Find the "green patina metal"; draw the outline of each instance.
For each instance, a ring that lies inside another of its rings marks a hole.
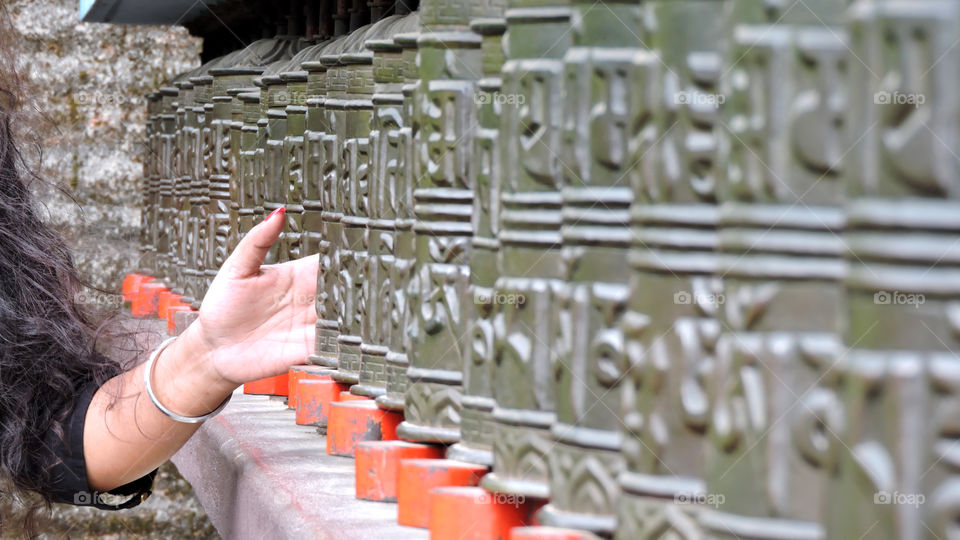
[[[391,21],[388,25],[371,36],[364,42],[372,57],[374,92],[372,96],[373,115],[369,137],[369,179],[366,199],[368,255],[364,272],[365,278],[363,291],[365,314],[362,320],[361,351],[362,355],[359,382],[350,390],[356,394],[373,398],[385,396],[387,389],[387,359],[390,350],[393,315],[398,213],[400,203],[399,196],[408,146],[400,131],[404,124],[402,116],[403,50],[393,37],[419,29],[419,14],[407,14]]]
[[[504,39],[506,60],[502,70],[502,96],[508,99],[501,105],[499,138],[502,148],[499,171],[500,199],[500,266],[494,289],[494,339],[492,388],[496,404],[492,415],[494,420],[493,472],[482,480],[486,489],[522,496],[545,498],[550,495],[550,454],[554,446],[550,430],[556,419],[555,369],[562,352],[562,340],[570,337],[569,330],[560,327],[559,309],[565,289],[566,266],[562,253],[562,175],[560,158],[563,115],[563,57],[572,39],[570,24],[571,8],[566,2],[511,1],[505,13],[507,29]]]
[[[408,382],[407,371],[409,364],[408,351],[412,351],[412,343],[417,334],[417,320],[413,311],[412,301],[415,291],[415,261],[414,206],[413,198],[414,178],[413,166],[414,160],[413,130],[414,120],[413,96],[419,80],[417,61],[417,32],[397,33],[393,40],[401,49],[400,75],[402,79],[399,124],[396,135],[400,165],[396,178],[396,210],[394,256],[391,278],[390,333],[390,343],[386,358],[386,393],[376,398],[378,405],[386,410],[403,411]],[[419,19],[419,13],[412,14]]]

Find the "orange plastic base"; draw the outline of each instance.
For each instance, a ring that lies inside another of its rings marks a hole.
[[[300,380],[329,378],[330,369],[319,366],[309,365],[301,365],[290,368],[288,375],[288,400],[287,404],[289,408],[296,409],[299,401],[299,388],[298,384]]]
[[[348,388],[340,393],[338,401],[357,401],[370,400],[370,398],[353,394],[349,390],[349,385],[344,385]]]
[[[159,296],[161,292],[167,290],[162,284],[152,281],[140,286],[131,303],[131,312],[134,317],[139,318],[145,318],[154,317],[157,315]]]
[[[401,414],[380,409],[373,400],[366,399],[337,402],[331,405],[327,428],[327,454],[343,456],[353,456],[358,442],[362,441],[391,440],[397,439],[396,429],[403,419]]]
[[[189,311],[192,309],[188,306],[184,305],[172,305],[167,308],[167,327],[169,335],[175,335],[175,313],[183,311]]]
[[[283,374],[251,382],[244,384],[244,394],[260,394],[282,396],[286,396],[288,392],[288,372]]]
[[[487,471],[486,467],[469,463],[444,459],[413,459],[401,461],[398,483],[399,487],[397,498],[398,506],[398,524],[408,526],[426,528],[430,526],[431,502],[431,489],[450,486],[476,486]]]
[[[533,511],[540,503],[526,500],[523,496],[509,495],[489,492],[480,487],[443,487],[434,489],[431,494],[430,529],[430,540],[481,540],[508,539],[511,529],[531,524]]]
[[[509,540],[598,540],[598,537],[588,532],[550,527],[538,526],[527,526],[514,528],[510,531]]]
[[[179,305],[178,303],[182,295],[175,294],[168,290],[164,290],[159,294],[157,316],[162,319],[169,319],[169,308]]]
[[[140,285],[154,280],[154,278],[143,274],[132,273],[126,275],[122,284],[122,294],[124,302],[132,302],[138,293]]]
[[[328,377],[321,378],[301,378],[297,383],[297,389],[296,424],[301,425],[312,425],[327,426],[332,404],[337,402],[341,393],[346,385],[340,384]]]
[[[177,310],[172,307],[167,309],[173,320],[174,335],[179,335],[187,329],[199,316],[198,310],[189,309]],[[178,306],[173,307],[190,307],[186,304],[182,303],[178,303]]]
[[[401,459],[441,459],[444,454],[444,446],[423,444],[397,440],[386,441],[365,441],[357,444],[355,456],[356,462],[356,498],[375,501],[393,502],[397,500],[398,478]]]

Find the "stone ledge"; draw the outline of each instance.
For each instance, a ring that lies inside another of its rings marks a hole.
[[[192,485],[209,518],[224,538],[347,538],[363,540],[426,540],[429,535],[427,531],[397,525],[397,505],[357,500],[355,496],[355,465],[353,459],[326,455],[326,438],[318,435],[314,427],[295,425],[295,412],[287,409],[283,401],[265,396],[244,395],[238,391],[229,406],[219,415],[205,424],[172,459],[181,473]]]

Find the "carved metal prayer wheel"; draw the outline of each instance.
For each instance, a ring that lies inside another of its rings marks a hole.
[[[208,154],[209,186],[205,228],[207,230],[204,249],[204,277],[203,291],[207,290],[229,253],[227,249],[230,232],[231,197],[232,180],[235,176],[235,163],[232,152],[233,135],[232,134],[234,99],[231,95],[216,95],[218,87],[214,84],[211,93],[212,109],[210,113],[210,131],[211,147]]]
[[[473,118],[474,79],[480,68],[480,37],[468,30],[469,10],[466,2],[427,0],[420,7],[421,32],[417,44],[420,82],[413,94],[414,118],[414,201],[417,284],[411,299],[413,313],[419,323],[410,353],[409,382],[405,398],[405,419],[396,432],[406,440],[452,443],[460,438],[460,395],[463,378],[461,361],[466,325],[466,296],[469,283],[469,259],[472,228],[470,221],[473,199],[469,173],[469,151]]]
[[[342,177],[342,150],[346,134],[346,124],[345,113],[341,105],[346,92],[342,70],[338,66],[341,51],[352,41],[352,36],[343,36],[324,49],[321,59],[326,90],[322,111],[325,117],[326,131],[321,135],[325,152],[325,164],[323,181],[325,196],[323,218],[328,253],[323,260],[323,272],[329,310],[325,311],[326,322],[322,330],[323,349],[320,354],[322,365],[340,368],[341,364],[339,336],[344,325],[344,271],[343,258],[348,242],[344,234],[342,219],[345,214],[345,187]],[[352,377],[344,381],[341,377],[340,382],[354,383],[356,378]]]
[[[716,2],[650,2],[643,16],[647,33],[643,41],[653,49],[637,54],[639,78],[633,86],[647,120],[636,125],[633,151],[640,153],[630,174],[635,196],[632,209],[633,243],[629,258],[633,270],[629,306],[622,323],[629,373],[624,380],[623,455],[626,467],[619,477],[621,491],[615,539],[647,539],[687,535],[697,530],[696,516],[705,493],[703,465],[709,409],[708,387],[720,325],[717,317],[722,297],[717,269],[717,170],[722,164],[717,160],[720,106],[715,67],[720,61],[712,40],[721,40],[722,19],[716,19],[705,33],[705,24],[680,26],[677,21],[718,16]]]
[[[280,71],[279,76],[283,84],[279,90],[278,101],[285,103],[286,129],[282,147],[281,188],[285,194],[285,205],[286,227],[279,240],[279,259],[284,260],[293,260],[320,252],[319,212],[321,181],[319,155],[307,153],[316,149],[307,142],[309,100],[314,96],[315,87],[311,87],[308,71],[302,66],[318,60],[323,53],[329,41],[324,41],[305,48],[292,57]],[[311,224],[312,230],[308,230],[307,219],[308,207],[312,217]],[[297,299],[301,303],[307,299]]]
[[[261,100],[261,111],[265,113],[266,120],[264,133],[266,137],[259,142],[263,152],[265,174],[261,181],[261,189],[263,216],[268,215],[286,205],[287,193],[284,171],[285,158],[283,146],[287,131],[287,100],[286,85],[280,75],[288,65],[289,59],[277,61],[266,67],[263,75],[255,80],[255,84],[260,88]],[[279,240],[271,247],[266,258],[266,264],[283,262],[288,260],[286,249],[286,227]]]
[[[238,223],[238,236],[241,238],[255,226],[255,214],[258,198],[259,179],[263,173],[263,163],[258,142],[260,135],[259,119],[260,115],[260,94],[257,88],[251,87],[248,91],[239,93],[238,98],[242,103],[243,111],[242,115],[241,140],[239,155],[240,165]]]
[[[220,58],[208,72],[213,78],[213,94],[214,158],[222,182],[227,182],[229,190],[218,188],[219,197],[211,197],[211,210],[225,206],[226,214],[218,217],[213,228],[207,272],[207,287],[224,261],[234,249],[242,236],[253,227],[254,191],[256,180],[260,175],[257,169],[254,147],[257,139],[248,135],[256,132],[255,124],[259,116],[259,99],[252,101],[249,93],[258,91],[253,81],[264,72],[264,66],[290,58],[295,41],[287,37],[259,40],[240,50]],[[245,100],[240,94],[248,94]],[[222,200],[227,193],[229,198]]]
[[[481,480],[487,490],[543,499],[549,496],[549,455],[554,446],[550,429],[555,420],[554,373],[562,339],[571,331],[560,327],[559,300],[565,293],[566,265],[562,257],[562,174],[560,157],[563,114],[564,55],[570,43],[570,7],[562,2],[543,3],[519,0],[511,3],[506,11],[507,32],[504,38],[506,58],[502,72],[502,97],[499,138],[503,149],[500,161],[500,273],[495,283],[494,348],[492,386],[496,405],[493,412],[493,471]]]
[[[340,34],[324,45],[321,52],[321,60],[305,62],[302,67],[308,72],[308,88],[311,94],[308,102],[305,134],[311,181],[319,183],[319,202],[312,201],[305,205],[304,228],[311,231],[318,227],[320,235],[319,251],[320,255],[317,292],[317,309],[318,315],[315,352],[309,359],[311,363],[333,368],[337,367],[340,298],[339,293],[339,252],[342,241],[340,220],[342,216],[337,166],[341,138],[338,132],[341,124],[334,122],[334,112],[327,109],[326,104],[330,91],[328,80],[328,63],[323,61],[324,55],[340,49],[348,37]]]
[[[481,69],[480,36],[469,31],[469,2],[450,0],[423,0],[420,11],[421,33],[418,42],[419,85],[414,93],[414,119],[415,171],[414,198],[417,280],[413,309],[419,325],[410,355],[409,382],[405,398],[405,419],[398,429],[398,435],[407,440],[452,443],[459,439],[462,380],[462,349],[467,341],[469,262],[472,232],[471,216],[473,196],[469,166],[473,124],[475,120],[474,98],[475,80]]]
[[[300,70],[300,64],[317,51],[314,46],[301,51],[290,60],[285,69],[278,75],[283,84],[280,90],[280,101],[285,103],[286,128],[281,149],[280,189],[283,193],[284,213],[286,221],[284,230],[278,240],[279,260],[295,260],[305,255],[301,247],[304,191],[304,134],[306,127],[306,94],[307,72]],[[304,299],[297,299],[298,303]]]
[[[378,367],[384,364],[386,347],[379,345],[379,333],[374,330],[379,321],[373,318],[382,299],[377,295],[382,289],[383,264],[389,264],[388,250],[392,241],[389,222],[379,221],[376,214],[380,200],[375,190],[374,168],[371,161],[375,82],[374,52],[365,46],[368,41],[388,38],[398,18],[391,16],[355,31],[351,38],[351,43],[340,57],[347,96],[340,104],[346,111],[347,134],[341,153],[341,185],[344,190],[344,216],[342,222],[346,242],[341,257],[341,285],[343,289],[343,315],[338,343],[340,351],[337,380],[353,384],[351,391],[360,396],[375,397],[383,393],[370,378],[381,378],[385,388],[385,373]],[[358,386],[368,359],[370,363],[365,384]]]
[[[651,78],[652,58],[641,48],[642,18],[639,4],[606,2],[603,6],[573,2],[572,44],[564,56],[562,154],[563,252],[568,287],[562,299],[561,323],[563,343],[557,350],[554,382],[557,420],[551,430],[556,443],[550,454],[550,503],[541,510],[538,518],[546,524],[590,530],[609,536],[616,526],[616,505],[619,494],[617,478],[623,468],[622,445],[622,404],[629,381],[629,365],[624,326],[634,322],[627,316],[630,270],[626,262],[631,241],[630,212],[633,196],[629,177],[644,156],[644,133],[634,134],[651,117],[650,96],[643,94]],[[590,32],[603,27],[604,32]]]
[[[212,64],[204,64],[196,75],[189,78],[192,85],[191,97],[193,117],[195,124],[193,135],[193,154],[188,164],[190,168],[190,211],[187,224],[189,242],[186,253],[184,275],[186,286],[185,298],[189,298],[192,307],[198,308],[205,294],[206,282],[208,236],[208,219],[210,212],[210,195],[213,170],[211,166],[214,149],[212,122],[214,110],[212,99],[212,87],[213,77],[207,74]]]
[[[400,132],[403,125],[403,63],[402,48],[392,37],[397,34],[415,31],[419,26],[419,16],[407,15],[402,18],[394,19],[374,35],[372,31],[365,43],[366,48],[371,51],[374,86],[372,98],[373,112],[369,142],[368,224],[368,254],[364,285],[364,292],[366,312],[363,322],[361,350],[362,358],[358,384],[351,388],[351,393],[373,398],[384,396],[387,390],[387,357],[390,349],[394,300],[393,285],[398,208],[398,191],[406,162],[406,143]]]
[[[413,192],[414,186],[414,148],[412,127],[414,120],[414,94],[419,82],[417,59],[417,32],[398,33],[392,40],[401,48],[400,75],[402,79],[399,125],[397,132],[397,153],[401,164],[396,177],[396,210],[393,267],[391,276],[389,330],[390,343],[386,358],[386,393],[376,398],[378,406],[387,410],[402,411],[404,407],[405,395],[408,384],[409,353],[414,338],[417,334],[417,318],[413,311],[412,300],[414,293],[416,271]],[[417,19],[415,28],[419,28],[419,12],[413,14]],[[398,7],[404,3],[400,0]]]
[[[141,213],[139,257],[137,264],[137,272],[146,275],[157,275],[157,238],[159,227],[152,226],[159,220],[160,164],[159,155],[161,151],[161,121],[160,116],[162,104],[160,92],[152,92],[146,95],[147,109],[147,119],[145,125],[146,151],[147,157],[143,164],[143,176],[140,204],[142,209]]]
[[[337,56],[325,54],[322,61],[330,63],[327,74],[329,92],[326,102],[327,109],[333,111],[335,122],[342,123],[343,138],[337,158],[338,177],[342,215],[340,222],[342,233],[339,260],[339,302],[338,369],[332,376],[339,382],[353,385],[358,382],[362,361],[362,329],[365,313],[365,300],[363,292],[367,254],[367,215],[369,172],[369,137],[373,89],[372,56],[363,52],[364,37],[378,25],[374,24],[355,31],[348,37],[342,50]]]
[[[482,36],[482,60],[483,78],[478,80],[476,97],[478,120],[475,129],[470,171],[474,195],[472,223],[474,234],[471,247],[470,274],[468,337],[463,349],[464,388],[461,413],[461,440],[448,450],[448,458],[461,460],[489,466],[493,464],[493,410],[495,406],[492,383],[494,347],[495,287],[500,268],[499,257],[500,160],[502,150],[499,137],[502,83],[500,73],[504,59],[501,41],[506,28],[502,5],[491,5],[471,22],[471,30]]]
[[[323,39],[318,37],[318,43],[304,50],[302,57],[295,63],[291,61],[291,68],[297,71],[298,87],[304,93],[297,100],[297,110],[288,112],[296,117],[292,135],[303,138],[299,141],[291,141],[291,148],[296,144],[302,144],[300,168],[301,185],[290,184],[292,188],[299,189],[302,208],[300,227],[299,256],[319,254],[320,258],[315,303],[318,319],[316,325],[316,338],[314,352],[306,359],[312,364],[335,367],[336,358],[335,331],[332,336],[333,341],[331,356],[323,357],[323,351],[330,347],[321,331],[325,324],[330,326],[327,320],[328,290],[323,270],[329,249],[323,218],[325,199],[324,169],[329,166],[322,137],[327,128],[322,110],[326,89],[323,64],[318,61],[327,49],[336,46],[336,38]],[[325,25],[331,28],[329,13],[319,21],[321,30]],[[298,164],[292,159],[287,170],[293,170]]]
[[[172,292],[183,295],[183,301],[190,304],[193,300],[193,292],[186,273],[191,245],[194,237],[190,222],[193,183],[190,176],[195,173],[198,153],[199,136],[196,124],[196,116],[192,103],[192,92],[193,84],[188,80],[189,72],[173,83],[177,90],[176,107],[176,136],[177,148],[175,162],[175,182],[174,193],[176,214],[175,225],[175,239],[173,245],[173,280],[176,285]]]
[[[843,255],[843,147],[846,105],[841,83],[848,63],[844,29],[823,26],[839,21],[843,6],[827,0],[811,6],[816,12],[777,10],[758,2],[734,2],[726,38],[725,64],[718,63],[714,73],[729,73],[724,82],[724,164],[720,176],[719,271],[724,281],[720,336],[717,346],[705,469],[706,495],[717,503],[701,511],[700,520],[711,535],[728,538],[749,534],[756,538],[783,538],[783,530],[790,529],[789,538],[821,538],[824,497],[833,460],[824,435],[838,429],[835,404],[816,387],[837,375],[830,370],[841,356]],[[713,38],[702,46],[717,47]]]
[[[950,45],[960,31],[960,7],[954,2],[935,1],[918,4],[874,1],[855,3],[849,12],[849,54],[861,61],[848,61],[849,133],[841,149],[850,148],[843,171],[847,181],[846,240],[849,269],[845,282],[847,323],[839,369],[818,383],[818,401],[838,422],[822,433],[821,447],[832,472],[825,495],[825,538],[864,536],[874,539],[915,538],[946,538],[955,533],[958,489],[955,449],[960,369],[956,354],[958,349],[960,264],[956,248],[960,231],[960,178],[957,158],[957,99],[954,87],[960,56]]]
[[[223,135],[227,126],[222,122],[216,120],[217,107],[214,98],[213,76],[209,75],[210,68],[223,60],[219,59],[202,68],[203,75],[193,78],[195,98],[203,107],[203,115],[200,130],[201,149],[200,168],[195,188],[197,215],[196,222],[197,240],[194,246],[195,252],[193,257],[196,274],[196,296],[198,304],[205,295],[208,283],[216,274],[216,268],[211,268],[212,260],[215,255],[215,233],[213,229],[214,222],[225,216],[220,211],[226,209],[219,203],[229,199],[229,172],[218,154],[218,135]]]
[[[159,208],[156,213],[156,221],[152,226],[156,230],[154,246],[156,251],[156,277],[164,281],[172,288],[176,288],[173,278],[173,252],[176,212],[174,205],[176,145],[176,108],[175,101],[178,90],[174,87],[161,87],[159,91],[160,98],[158,136],[160,140],[158,153],[153,155],[154,159],[158,159],[158,202]]]

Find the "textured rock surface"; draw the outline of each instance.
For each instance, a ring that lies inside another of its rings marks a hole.
[[[8,3],[15,34],[11,40],[24,78],[25,119],[15,126],[21,139],[21,149],[30,163],[48,183],[33,182],[34,190],[45,207],[48,220],[66,237],[74,252],[78,266],[91,284],[107,291],[117,291],[123,275],[136,266],[140,214],[137,206],[141,176],[145,112],[144,94],[157,88],[162,81],[198,65],[200,42],[181,28],[131,27],[78,23],[75,0],[14,0]],[[164,466],[153,497],[135,510],[113,513],[60,505],[39,527],[48,537],[203,538],[218,537],[189,487],[172,465]],[[89,293],[84,300],[116,304],[117,296]],[[12,509],[4,506],[4,515]]]
[[[75,0],[15,0],[9,4],[14,26],[18,60],[25,77],[25,93],[33,113],[27,126],[19,126],[24,141],[40,143],[42,161],[35,145],[25,144],[23,150],[33,164],[39,165],[44,178],[60,186],[60,191],[38,184],[37,191],[48,210],[49,220],[64,234],[75,249],[77,263],[93,285],[109,290],[117,289],[124,273],[136,266],[139,214],[137,203],[143,165],[145,106],[144,94],[156,89],[162,81],[199,64],[200,42],[181,28],[119,26],[78,23]]]
[[[55,505],[52,514],[42,516],[36,527],[42,538],[103,539],[158,539],[177,538],[214,539],[219,537],[196,498],[190,485],[182,478],[173,465],[168,463],[162,467],[156,481],[154,494],[137,508],[116,512],[107,512],[85,507],[77,507],[66,505]],[[8,501],[0,501],[0,511],[6,517],[19,512]],[[18,538],[21,530],[15,527],[3,529],[3,538]]]

